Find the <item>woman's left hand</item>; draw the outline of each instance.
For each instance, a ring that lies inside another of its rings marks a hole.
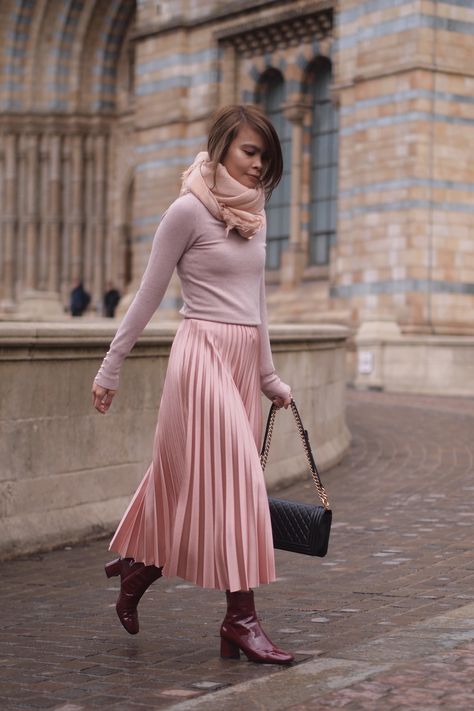
[[[105,414],[110,407],[112,400],[116,393],[116,390],[111,390],[103,387],[94,382],[92,388],[92,403],[96,410],[100,413]]]
[[[284,399],[280,397],[276,397],[272,399],[272,403],[278,408],[284,407],[286,410],[290,404],[292,399],[291,394],[290,395],[290,396],[285,399]]]

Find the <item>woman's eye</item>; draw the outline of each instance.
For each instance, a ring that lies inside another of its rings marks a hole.
[[[246,155],[250,156],[254,156],[255,154],[255,152],[249,151],[244,151]]]

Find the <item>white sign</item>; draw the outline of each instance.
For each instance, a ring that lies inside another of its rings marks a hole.
[[[358,351],[358,372],[361,374],[368,374],[372,373],[374,365],[374,354],[370,351]]]

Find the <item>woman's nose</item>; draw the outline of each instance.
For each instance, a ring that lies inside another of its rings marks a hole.
[[[255,154],[253,162],[253,166],[255,170],[256,169],[261,170],[262,166],[262,161],[260,155],[256,154]]]

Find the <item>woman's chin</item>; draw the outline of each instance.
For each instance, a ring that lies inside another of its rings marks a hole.
[[[245,180],[240,181],[246,186],[246,187],[255,189],[258,188],[259,184],[259,180],[255,178],[250,178],[246,176],[245,175]]]

